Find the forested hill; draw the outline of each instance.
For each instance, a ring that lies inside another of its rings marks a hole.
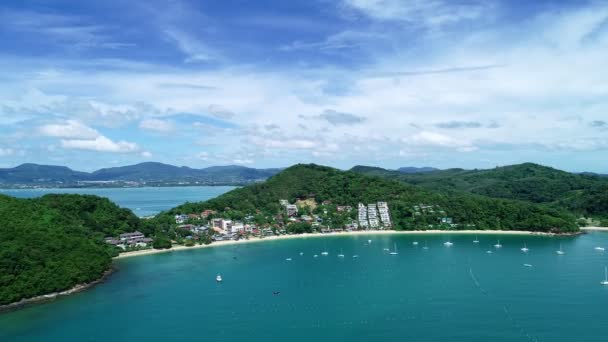
[[[474,170],[452,169],[423,173],[409,174],[373,167],[354,167],[352,171],[367,175],[381,177],[423,187],[427,189],[439,191],[463,191],[491,197],[522,200],[537,203],[543,203],[568,210],[575,214],[596,217],[608,217],[608,178],[591,174],[575,174],[531,163],[514,165],[484,170]]]
[[[295,165],[272,177],[264,183],[256,184],[234,190],[207,202],[188,203],[158,215],[160,220],[170,220],[173,215],[180,213],[190,213],[210,209],[218,210],[220,215],[228,215],[233,218],[238,218],[253,214],[258,210],[265,215],[275,215],[282,210],[279,204],[279,199],[287,199],[293,203],[296,199],[312,198],[318,203],[328,200],[335,204],[356,206],[359,202],[368,203],[379,201],[388,201],[396,229],[402,230],[427,228],[429,224],[436,223],[440,212],[442,216],[450,217],[463,228],[547,231],[564,232],[578,230],[574,217],[565,211],[519,201],[496,199],[461,192],[450,194],[434,192],[399,182],[316,165]],[[434,206],[436,214],[416,216],[416,205]]]
[[[128,210],[119,208],[107,199],[88,195],[48,195],[33,199],[21,199],[0,195],[0,306],[24,299],[68,289],[76,285],[93,281],[101,277],[111,264],[111,258],[114,252],[103,241],[103,236],[137,230],[140,224],[139,219]]]

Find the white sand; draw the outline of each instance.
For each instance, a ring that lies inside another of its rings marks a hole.
[[[262,238],[253,237],[248,239],[243,239],[236,241],[232,240],[226,241],[218,241],[208,245],[197,245],[189,247],[178,245],[171,247],[173,248],[160,250],[152,249],[122,253],[114,259],[117,259],[144,255],[165,253],[184,250],[213,247],[258,242],[289,239],[304,238],[314,238],[332,236],[348,236],[371,235],[409,234],[463,234],[478,235],[489,234],[512,235],[538,235],[551,236],[556,234],[538,232],[524,231],[483,230],[464,230],[456,231],[436,230],[414,231],[403,231],[385,230],[383,231],[363,231],[343,232],[321,233],[273,236]]]

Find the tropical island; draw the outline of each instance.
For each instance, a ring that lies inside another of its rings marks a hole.
[[[186,203],[149,219],[140,219],[127,209],[120,208],[107,199],[88,195],[48,195],[34,199],[17,199],[0,195],[0,305],[23,303],[98,281],[112,269],[112,258],[119,254],[150,249],[169,249],[176,245],[185,247],[211,244],[217,241],[231,241],[315,233],[413,231],[526,231],[549,234],[576,234],[584,223],[576,211],[551,203],[528,201],[521,198],[497,198],[459,189],[436,189],[410,184],[392,176],[363,174],[360,170],[344,171],[324,166],[298,164],[284,170],[265,181],[239,188],[206,202]],[[518,182],[514,179],[505,182]]]

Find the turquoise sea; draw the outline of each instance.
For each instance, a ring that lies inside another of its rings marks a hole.
[[[90,194],[108,198],[120,206],[131,209],[137,215],[141,217],[145,216],[154,215],[163,210],[169,209],[184,203],[188,201],[193,202],[206,200],[218,196],[235,188],[231,186],[189,186],[187,187],[148,187],[126,188],[83,188],[29,189],[0,189],[0,194],[23,198],[36,197],[51,193]]]
[[[471,235],[393,235],[325,237],[260,242],[176,252],[117,260],[118,271],[104,283],[90,290],[52,302],[0,315],[0,341],[307,341],[569,341],[606,341],[608,333],[608,286],[601,286],[608,254],[594,250],[596,246],[608,247],[608,233],[592,233],[576,237],[507,236],[479,235],[480,244],[473,244]],[[389,255],[383,248],[392,248],[396,243],[399,255]],[[531,249],[527,254],[519,250],[524,243]],[[566,255],[556,255],[561,242]],[[224,282],[216,284],[215,277],[220,272]],[[449,240],[455,244],[446,248],[442,243]],[[493,248],[499,238],[503,248]],[[323,250],[329,251],[328,257],[320,255]],[[346,257],[338,258],[341,250]],[[429,250],[422,249],[427,242]]]

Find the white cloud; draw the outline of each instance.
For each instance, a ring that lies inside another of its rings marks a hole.
[[[146,158],[150,158],[154,155],[151,152],[147,151],[143,151],[141,154],[142,157]]]
[[[11,156],[15,154],[15,151],[11,148],[4,148],[0,147],[0,157],[2,157]]]
[[[166,134],[175,131],[175,126],[173,122],[168,120],[164,120],[151,118],[149,119],[145,119],[140,122],[139,127],[143,129],[157,132]]]
[[[239,165],[246,165],[253,164],[254,162],[254,160],[250,159],[235,159],[231,161],[234,162],[232,163]]]
[[[196,38],[178,29],[173,28],[169,28],[164,30],[165,35],[171,40],[175,42],[180,51],[186,55],[184,62],[188,63],[203,62],[207,62],[217,58],[217,54],[202,42]]]
[[[134,143],[123,141],[115,142],[104,136],[99,136],[94,139],[73,139],[69,140],[65,139],[61,140],[61,145],[63,148],[95,151],[103,152],[122,153],[130,153],[139,151],[138,145]]]
[[[99,137],[100,135],[98,131],[83,124],[75,120],[68,120],[64,123],[60,124],[49,124],[38,127],[38,131],[43,135],[53,137],[67,138],[82,139],[93,139]]]

